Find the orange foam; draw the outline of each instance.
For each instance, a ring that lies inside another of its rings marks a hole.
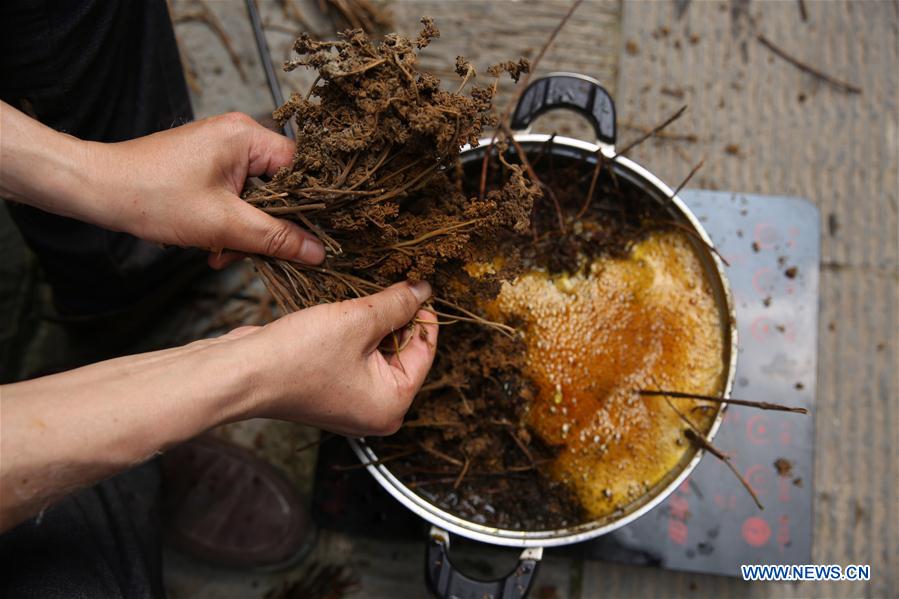
[[[552,275],[534,270],[503,286],[500,296],[488,307],[491,317],[507,320],[516,317],[524,321],[523,332],[527,349],[526,373],[539,388],[526,416],[529,425],[546,442],[562,449],[550,467],[550,474],[570,485],[591,517],[599,518],[640,497],[674,467],[691,446],[681,433],[685,425],[662,398],[638,396],[637,389],[666,389],[703,394],[720,394],[724,372],[723,354],[724,332],[713,294],[696,251],[682,232],[657,232],[635,245],[628,259],[599,258],[590,265],[588,275]],[[683,399],[670,400],[702,430],[709,428],[714,410],[691,410],[707,402]]]

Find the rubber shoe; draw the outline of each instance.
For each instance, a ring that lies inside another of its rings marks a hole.
[[[279,470],[242,448],[205,435],[172,450],[163,456],[163,514],[167,541],[182,552],[207,563],[222,566],[255,569],[273,570],[295,564],[313,547],[315,535],[314,526],[298,492]]]

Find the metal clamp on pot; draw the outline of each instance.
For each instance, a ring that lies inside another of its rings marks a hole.
[[[451,563],[449,555],[450,538],[449,533],[433,525],[430,531],[426,559],[426,578],[429,589],[440,598],[479,599],[515,599],[526,597],[534,580],[543,552],[542,547],[525,549],[521,554],[518,565],[508,574],[499,580],[485,581],[468,577],[460,573]]]
[[[533,82],[523,93],[511,118],[510,127],[516,134],[526,134],[535,119],[549,111],[563,109],[572,110],[589,121],[595,133],[598,145],[606,149],[613,150],[616,139],[616,115],[613,100],[609,94],[596,79],[579,74],[567,73],[554,73]]]

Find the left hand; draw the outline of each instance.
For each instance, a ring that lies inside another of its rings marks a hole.
[[[4,158],[0,172],[0,196],[57,214],[88,222],[111,230],[127,232],[151,242],[203,248],[214,252],[209,264],[218,268],[248,252],[312,264],[320,263],[324,257],[323,246],[315,237],[289,221],[272,217],[238,198],[248,177],[274,173],[291,162],[295,148],[289,139],[263,127],[244,114],[234,113],[217,116],[130,141],[110,144],[84,141],[51,129],[0,101],[0,154]]]

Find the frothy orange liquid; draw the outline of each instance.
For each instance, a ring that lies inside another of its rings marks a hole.
[[[525,372],[539,388],[526,416],[528,425],[546,442],[562,449],[550,467],[550,474],[572,487],[590,517],[599,518],[642,496],[678,463],[691,446],[682,433],[685,425],[663,398],[638,396],[637,389],[662,389],[705,394],[720,394],[723,375],[723,329],[716,303],[698,256],[684,233],[659,231],[636,245],[627,259],[597,259],[586,275],[568,276],[532,271],[505,285],[488,310],[495,319],[521,318],[527,351]],[[692,410],[705,402],[672,398],[671,402],[705,432],[710,426],[714,410]]]

